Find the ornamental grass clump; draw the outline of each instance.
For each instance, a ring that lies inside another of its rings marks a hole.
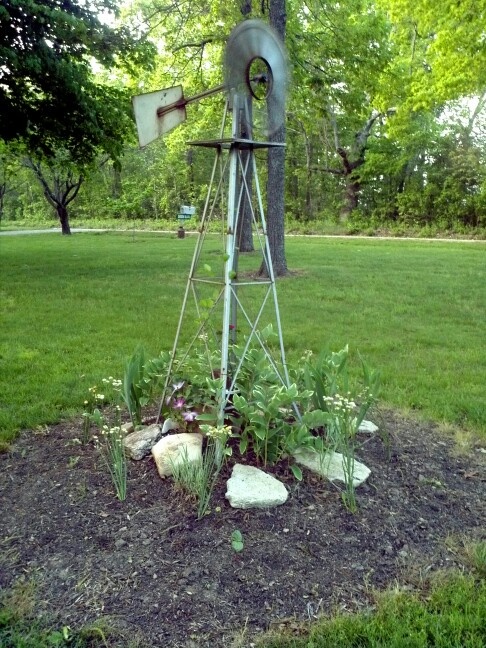
[[[345,505],[352,513],[357,510],[354,481],[355,445],[356,434],[359,428],[358,407],[354,401],[335,393],[335,396],[328,396],[324,397],[330,415],[326,429],[326,444],[328,448],[342,452],[342,464],[344,475],[345,489],[341,497]],[[324,453],[321,460],[326,461]]]
[[[93,436],[94,441],[109,472],[115,489],[116,495],[120,501],[125,501],[127,493],[127,460],[123,443],[124,434],[120,425],[110,426],[103,424],[100,429],[99,434]]]
[[[207,440],[205,450],[200,459],[195,461],[188,458],[187,449],[183,448],[178,462],[171,465],[174,482],[197,501],[197,518],[200,519],[208,513],[211,498],[222,464],[221,458],[231,454],[226,445],[227,440],[231,435],[231,428],[227,426],[216,427],[204,425],[200,427]]]
[[[98,434],[94,434],[92,438],[96,447],[99,451],[112,479],[118,499],[122,501],[126,499],[127,487],[127,461],[123,441],[125,434],[121,426],[121,409],[118,403],[122,386],[122,381],[111,376],[102,380],[106,394],[99,391],[97,387],[91,387],[89,391],[90,397],[84,402],[87,409],[83,415],[83,441],[87,442],[91,425],[94,424],[98,429]],[[107,402],[116,403],[114,407],[115,417],[115,423],[111,426],[99,408]]]

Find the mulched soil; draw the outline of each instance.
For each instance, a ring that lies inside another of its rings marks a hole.
[[[34,580],[37,585],[37,613],[52,616],[74,629],[105,616],[119,630],[120,646],[137,637],[140,646],[173,648],[251,646],[262,630],[290,627],[334,609],[354,610],[369,606],[373,588],[382,589],[413,574],[417,576],[455,563],[447,537],[479,539],[484,532],[485,497],[484,450],[478,447],[458,456],[451,441],[435,425],[412,421],[387,411],[377,421],[386,432],[388,447],[379,436],[363,436],[357,457],[373,470],[369,480],[357,490],[359,510],[353,515],[344,508],[337,486],[306,473],[303,483],[297,483],[283,466],[276,473],[290,491],[288,503],[275,509],[245,511],[232,509],[225,499],[225,479],[232,468],[227,466],[213,498],[212,514],[197,522],[193,504],[174,490],[171,480],[160,480],[151,457],[129,464],[128,499],[121,504],[114,496],[109,476],[92,445],[78,445],[82,424],[68,423],[22,434],[9,453],[0,456],[0,587],[9,588],[20,580]],[[231,545],[231,533],[238,528],[244,536],[244,550],[236,554]]]

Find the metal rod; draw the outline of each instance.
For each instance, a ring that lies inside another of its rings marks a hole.
[[[213,95],[221,92],[225,90],[225,85],[221,85],[211,89],[207,90],[197,94],[187,99],[183,97],[180,99],[166,106],[157,109],[157,116],[160,117],[176,109],[185,107],[188,104],[196,102],[202,99]]]

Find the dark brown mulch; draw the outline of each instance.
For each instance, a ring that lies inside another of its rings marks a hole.
[[[349,610],[368,605],[371,588],[383,588],[404,576],[403,568],[428,571],[454,563],[445,541],[447,536],[479,538],[484,530],[484,455],[478,448],[465,455],[455,455],[452,442],[439,433],[435,425],[410,421],[391,413],[385,413],[381,422],[390,437],[389,453],[379,437],[364,437],[357,456],[373,470],[368,482],[358,489],[359,511],[354,515],[345,510],[337,487],[306,474],[302,484],[288,478],[289,501],[277,509],[244,511],[231,509],[224,497],[224,474],[213,498],[212,514],[197,522],[193,506],[174,490],[170,481],[159,479],[152,458],[130,463],[128,499],[122,503],[116,500],[106,471],[92,446],[81,446],[74,441],[82,432],[75,424],[53,426],[41,433],[24,433],[9,454],[0,455],[0,586],[7,589],[20,579],[34,579],[37,584],[37,612],[57,616],[61,622],[75,628],[105,615],[121,631],[121,642],[139,637],[141,647],[249,646],[260,631],[310,619],[337,606]],[[231,533],[238,528],[244,536],[244,551],[235,554],[231,546]]]

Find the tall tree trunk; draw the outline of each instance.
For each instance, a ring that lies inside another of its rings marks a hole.
[[[113,175],[112,192],[112,196],[115,200],[122,196],[122,186],[121,171],[121,167],[115,164],[113,167]]]
[[[333,127],[336,151],[341,159],[342,167],[340,174],[344,177],[345,183],[345,203],[340,216],[341,221],[347,220],[348,216],[358,207],[361,184],[360,176],[358,170],[365,162],[365,158],[368,140],[371,134],[372,129],[375,123],[384,114],[374,111],[361,130],[356,133],[352,146],[348,150],[339,145],[339,140],[335,116],[334,112],[331,109],[331,122]]]
[[[69,221],[68,212],[67,208],[63,205],[58,204],[56,207],[57,214],[59,218],[61,225],[62,235],[71,235],[71,231]]]
[[[4,203],[4,199],[6,192],[6,182],[4,182],[0,184],[0,226],[1,224],[3,215]]]
[[[284,209],[285,189],[285,147],[270,147],[268,151],[267,215],[267,223],[269,242],[275,276],[282,276],[288,273],[285,251]],[[270,0],[269,14],[270,23],[284,41],[286,29],[286,13],[285,0]],[[281,143],[285,142],[286,133],[285,124],[285,106],[278,106],[270,95],[268,102],[268,110],[274,122],[282,125],[269,137],[270,141]]]
[[[345,177],[346,186],[345,193],[345,204],[341,212],[340,220],[345,221],[353,211],[357,209],[359,201],[359,193],[361,188],[361,184],[357,176],[351,173]]]

